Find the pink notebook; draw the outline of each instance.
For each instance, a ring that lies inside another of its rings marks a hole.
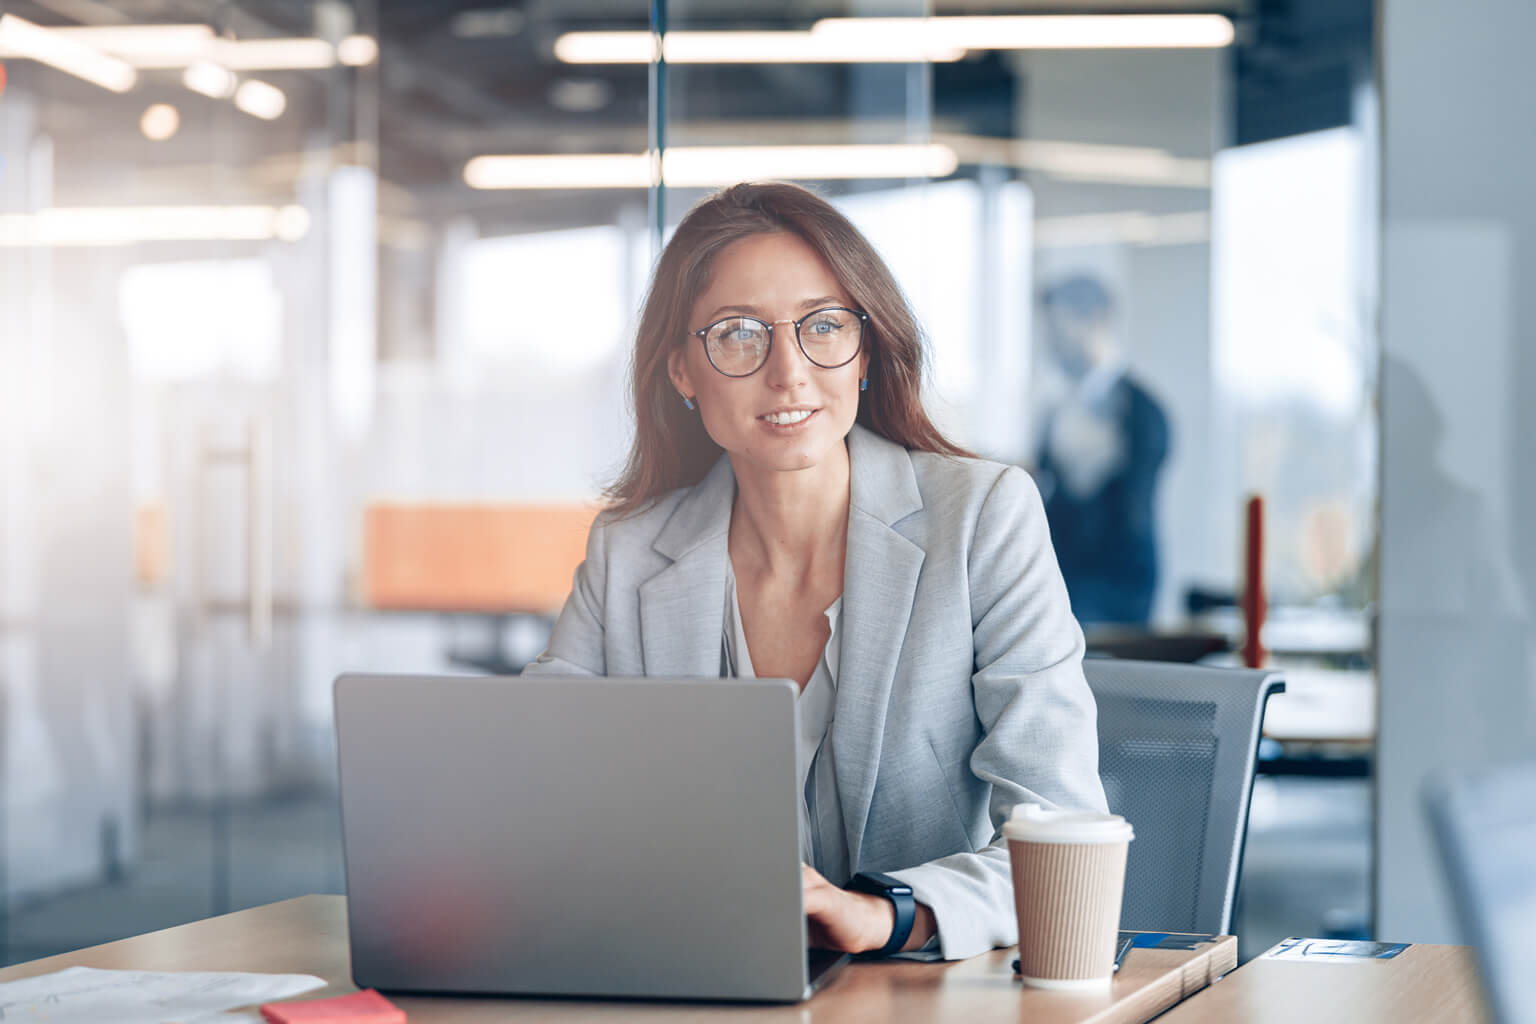
[[[315,1000],[264,1004],[260,1008],[261,1015],[271,1024],[407,1024],[407,1015],[372,988],[344,996]]]

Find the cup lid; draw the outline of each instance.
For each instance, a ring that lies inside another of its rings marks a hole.
[[[1128,841],[1135,837],[1131,825],[1120,815],[1052,808],[1032,803],[1020,803],[1014,807],[1010,817],[1003,827],[1004,837],[1023,841],[1083,844]]]

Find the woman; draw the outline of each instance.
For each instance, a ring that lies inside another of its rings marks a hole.
[[[587,555],[546,650],[527,672],[785,678],[798,681],[805,907],[812,944],[854,952],[935,951],[952,960],[1016,941],[1009,866],[999,825],[1020,800],[1102,811],[1093,701],[1081,671],[1083,645],[1052,550],[1038,492],[1024,471],[972,458],[940,435],[922,409],[920,331],[889,271],[859,232],[827,202],[796,185],[737,184],[701,202],[685,217],[660,258],[639,326],[633,371],[636,436],[628,462],[589,538]],[[915,919],[885,887],[894,877],[916,896]],[[865,873],[887,873],[877,886]]]

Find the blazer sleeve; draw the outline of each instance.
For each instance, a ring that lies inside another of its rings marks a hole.
[[[600,515],[589,531],[584,560],[575,571],[572,590],[558,618],[545,651],[521,670],[523,675],[602,675],[606,673],[604,601],[608,568],[608,522]]]
[[[917,900],[931,907],[937,921],[939,950],[945,959],[963,958],[1018,941],[1009,860],[1000,828],[1016,803],[1033,802],[1065,808],[1104,811],[1107,805],[1099,776],[1095,703],[1082,671],[1083,633],[1071,613],[1068,596],[1051,544],[1041,499],[1031,478],[1015,466],[999,475],[980,510],[968,561],[975,660],[971,686],[983,736],[969,760],[972,773],[992,786],[988,813],[994,830],[989,844],[974,853],[960,853],[891,873],[911,885]]]

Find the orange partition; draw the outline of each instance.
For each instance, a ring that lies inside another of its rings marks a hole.
[[[166,505],[162,502],[151,502],[137,507],[135,511],[134,546],[135,577],[140,584],[150,587],[161,584],[166,580],[169,569],[169,546]]]
[[[590,505],[376,503],[365,507],[362,597],[366,605],[380,609],[497,612],[557,612],[570,592],[574,570],[584,558],[586,535],[598,509]]]

